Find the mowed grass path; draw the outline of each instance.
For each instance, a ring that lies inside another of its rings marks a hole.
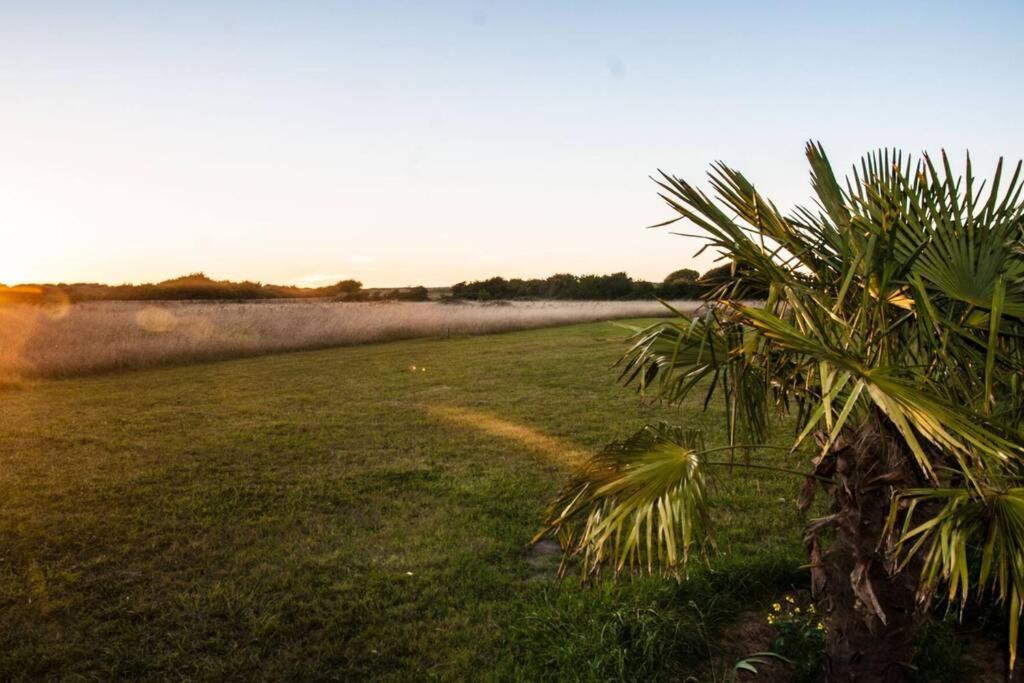
[[[702,665],[707,655],[700,621],[711,630],[738,609],[759,604],[771,592],[800,581],[801,554],[793,497],[800,481],[768,475],[720,472],[719,554],[709,572],[696,563],[688,584],[651,578],[585,587],[555,580],[550,559],[532,557],[526,548],[546,502],[564,480],[570,460],[657,418],[679,419],[708,429],[711,443],[723,441],[721,412],[646,405],[634,391],[617,386],[611,365],[623,351],[624,330],[610,322],[472,338],[407,341],[48,382],[0,391],[0,678],[385,680],[464,679],[576,680],[672,676]]]

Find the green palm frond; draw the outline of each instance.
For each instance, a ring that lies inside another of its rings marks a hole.
[[[897,542],[897,551],[902,553],[905,562],[920,551],[923,555],[922,590],[929,594],[945,584],[950,600],[965,603],[968,599],[972,582],[981,589],[991,588],[998,600],[1007,603],[1010,619],[1010,671],[1014,666],[1017,651],[1018,627],[1024,593],[1024,488],[1014,488],[1003,491],[987,490],[978,495],[966,489],[909,489],[894,499],[889,524],[894,527],[900,509],[906,507],[903,526]],[[915,513],[931,505],[939,506],[937,511],[915,525]]]
[[[597,572],[603,565],[611,565],[617,573],[628,566],[646,567],[649,572],[661,567],[674,572],[684,567],[692,550],[704,553],[711,547],[710,522],[707,512],[706,487],[701,458],[702,442],[699,432],[662,424],[648,426],[627,440],[609,445],[575,474],[548,509],[545,526],[535,540],[549,533],[555,534],[570,556],[580,556],[584,573]]]

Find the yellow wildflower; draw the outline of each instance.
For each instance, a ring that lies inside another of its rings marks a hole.
[[[785,596],[786,603],[787,602],[794,605],[795,601],[795,600],[792,596],[789,595]]]
[[[772,607],[775,612],[777,612],[781,611],[781,605],[778,603],[773,603]]]

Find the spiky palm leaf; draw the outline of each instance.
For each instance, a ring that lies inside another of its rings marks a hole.
[[[627,441],[611,444],[589,461],[567,484],[557,506],[550,511],[552,525],[559,528],[562,547],[574,548],[573,554],[582,555],[584,571],[596,571],[607,562],[618,572],[627,566],[663,567],[675,571],[684,565],[694,545],[702,552],[710,541],[710,524],[707,516],[706,489],[700,453],[704,450],[700,433],[661,423],[646,427]]]
[[[1015,648],[1024,587],[1024,488],[1012,488],[1004,491],[986,490],[979,495],[967,489],[958,488],[908,489],[894,499],[890,522],[895,525],[899,509],[908,506],[897,548],[906,559],[921,551],[924,557],[921,589],[927,594],[934,592],[945,582],[950,600],[968,601],[972,583],[982,590],[990,586],[998,600],[1009,604],[1009,635],[1011,648]],[[914,526],[915,511],[929,503],[939,504],[939,510]]]
[[[999,592],[1008,602],[1014,625],[1021,610],[1024,538],[1018,527],[1024,412],[1024,212],[1020,163],[1005,184],[1001,161],[987,189],[975,180],[969,159],[963,177],[955,175],[944,153],[938,166],[927,156],[916,162],[898,152],[883,150],[866,156],[843,186],[836,178],[820,144],[807,145],[816,205],[784,215],[740,173],[718,162],[708,174],[716,199],[684,181],[664,173],[657,180],[663,200],[679,215],[663,225],[685,219],[701,229],[709,247],[733,263],[735,277],[715,290],[701,316],[659,323],[637,333],[622,363],[622,380],[676,403],[697,389],[724,398],[730,443],[763,442],[776,415],[795,410],[801,425],[794,447],[815,433],[817,462],[846,435],[873,421],[900,438],[909,465],[927,489],[897,490],[893,524],[934,507],[913,504],[930,496],[948,501],[929,521],[905,529],[895,548],[928,553],[921,585],[925,593],[945,581],[959,599],[967,598],[966,556],[957,542],[991,547],[991,557],[973,575],[980,584],[992,578],[985,569],[993,564]],[[568,553],[583,555],[588,572],[606,561],[619,569],[631,565],[678,570],[691,543],[706,547],[706,498],[701,468],[709,461],[692,436],[675,444],[660,427],[602,453],[567,486],[551,508],[544,531],[559,534]],[[745,301],[764,291],[768,294],[758,306]],[[1016,632],[1011,640],[1011,663],[1016,651]]]

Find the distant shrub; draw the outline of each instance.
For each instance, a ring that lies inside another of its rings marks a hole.
[[[344,292],[335,297],[335,301],[352,302],[393,301],[413,302],[429,300],[429,292],[425,286],[406,287],[385,289],[359,290]]]
[[[673,281],[660,283],[654,286],[655,295],[659,298],[664,300],[675,299],[697,299],[702,297],[707,291],[707,286],[697,282]]]
[[[607,275],[588,275],[556,274],[544,279],[509,279],[495,277],[480,281],[460,282],[452,287],[451,296],[458,299],[468,299],[477,301],[546,299],[553,300],[633,300],[655,298],[655,287],[649,282],[634,280],[624,272]]]
[[[415,286],[393,290],[392,299],[402,301],[429,301],[429,294],[427,288],[423,286]]]
[[[684,268],[673,272],[666,277],[663,282],[665,283],[686,282],[690,283],[695,282],[699,279],[700,275],[698,271],[688,268]]]
[[[494,277],[483,280],[458,283],[451,288],[451,298],[479,301],[504,300],[636,300],[659,298],[665,300],[693,300],[700,299],[732,278],[731,266],[713,269],[701,277],[696,270],[685,268],[672,272],[661,284],[634,279],[622,272],[605,275],[586,275],[578,276],[564,273],[556,274],[544,279],[526,279]],[[762,298],[763,294],[753,292],[747,298]]]
[[[755,299],[761,299],[767,296],[767,291],[762,284],[753,282],[749,279],[749,269],[742,266],[736,266],[732,262],[709,270],[702,275],[698,282],[706,291],[713,292],[725,288],[731,290],[729,294],[730,298]]]

